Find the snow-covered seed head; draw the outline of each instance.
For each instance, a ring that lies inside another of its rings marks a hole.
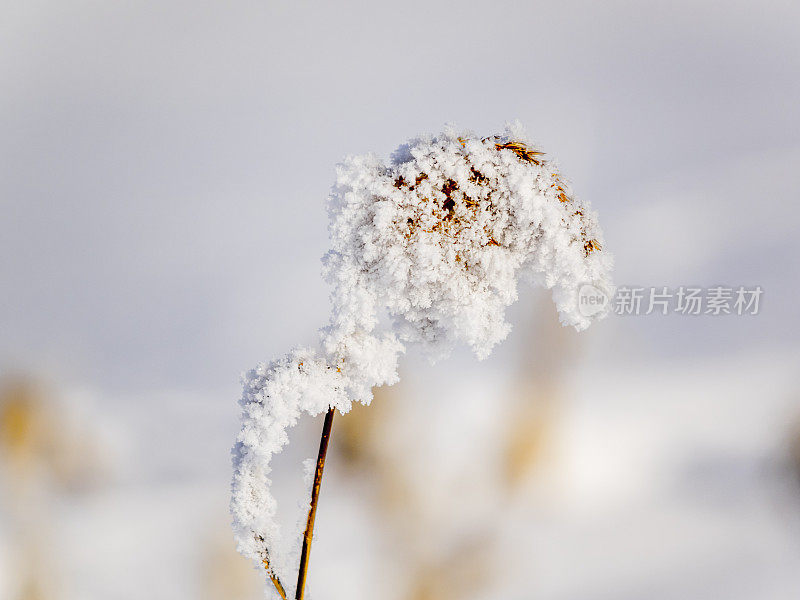
[[[278,573],[292,569],[291,553],[279,557],[280,537],[274,517],[276,505],[269,491],[269,460],[287,442],[286,428],[295,424],[301,413],[320,414],[331,406],[347,413],[353,401],[369,403],[373,386],[397,382],[397,357],[413,342],[439,357],[447,354],[455,343],[466,343],[482,358],[510,332],[504,310],[517,299],[517,284],[521,278],[551,290],[562,323],[582,330],[603,313],[586,316],[578,308],[578,289],[585,283],[610,291],[611,256],[606,251],[594,211],[574,193],[553,162],[529,140],[520,126],[509,126],[503,135],[484,137],[447,128],[439,135],[416,138],[399,147],[386,163],[371,155],[350,157],[337,167],[337,179],[329,198],[331,248],[324,258],[326,278],[332,286],[330,324],[321,330],[322,352],[302,349],[247,374],[242,401],[243,424],[234,453],[232,513],[241,551],[260,563],[268,553],[272,569]]]
[[[592,321],[578,311],[576,290],[582,282],[606,286],[612,259],[603,251],[602,236],[591,208],[575,196],[558,169],[517,130],[509,129],[505,135],[483,137],[447,130],[438,136],[413,140],[398,149],[387,166],[372,156],[350,158],[341,165],[331,201],[331,233],[333,248],[326,258],[328,277],[334,286],[334,317],[326,348],[335,355],[338,343],[354,332],[372,330],[375,314],[348,307],[355,288],[360,299],[388,312],[399,340],[441,344],[445,351],[455,342],[466,342],[481,356],[487,356],[493,345],[504,338],[510,328],[504,319],[504,308],[517,298],[517,280],[524,276],[552,290],[563,323],[583,329]]]
[[[483,245],[501,245],[492,235],[486,223],[481,220],[481,211],[486,211],[489,217],[489,225],[496,223],[498,207],[489,201],[493,187],[497,187],[497,176],[491,177],[480,172],[471,162],[471,155],[466,151],[467,139],[459,136],[458,141],[462,148],[459,154],[469,168],[468,182],[472,185],[463,191],[454,179],[447,177],[439,189],[423,185],[430,177],[424,170],[414,175],[413,185],[401,173],[394,181],[394,187],[416,193],[416,204],[430,204],[437,220],[431,228],[440,232],[447,242],[448,237],[452,242],[467,243],[476,237],[468,235],[470,228],[483,227],[488,239]],[[542,167],[544,152],[529,149],[523,141],[507,142],[500,135],[481,139],[481,143],[492,145],[499,152],[506,150],[513,152],[521,161]],[[567,187],[556,172],[551,174],[553,181],[550,185],[561,203],[574,202],[567,194]],[[582,226],[580,238],[586,255],[593,251],[602,249],[597,239],[587,239],[587,230]],[[418,221],[411,217],[407,219],[410,238],[418,225]],[[572,214],[582,217],[583,213],[578,207]],[[403,166],[414,170],[414,163],[404,163]],[[462,262],[460,255],[456,253],[455,262]],[[477,190],[477,194],[469,195]]]

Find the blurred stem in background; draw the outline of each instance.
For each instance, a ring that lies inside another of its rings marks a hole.
[[[47,555],[42,542],[44,535],[42,525],[49,513],[46,506],[46,490],[43,485],[42,474],[51,461],[52,430],[49,425],[41,392],[32,380],[22,377],[14,377],[4,381],[0,390],[0,442],[3,474],[10,484],[5,498],[4,507],[13,517],[12,539],[17,552],[15,568],[18,579],[11,596],[20,600],[39,600],[46,597],[52,597],[48,591],[48,578],[52,577],[52,571],[45,576],[36,566],[40,559]]]
[[[53,520],[54,506],[58,499],[90,491],[104,482],[107,470],[101,458],[107,455],[100,436],[76,414],[73,407],[55,402],[58,390],[47,389],[36,377],[24,375],[5,376],[0,383],[0,483],[0,510],[10,516],[8,535],[15,550],[10,571],[13,575],[10,585],[0,587],[0,596],[7,598],[3,591],[9,589],[12,600],[51,600],[62,595],[59,586],[60,573],[58,561],[54,560],[52,538],[57,525]]]
[[[519,360],[495,398],[498,417],[496,447],[485,451],[495,458],[480,462],[457,461],[451,465],[430,455],[436,446],[437,428],[455,425],[439,421],[442,415],[426,398],[411,398],[410,377],[392,387],[375,388],[375,399],[368,408],[358,404],[340,421],[336,449],[351,477],[374,487],[375,493],[363,495],[371,500],[393,553],[392,559],[381,559],[395,564],[404,589],[396,596],[405,600],[458,600],[478,596],[495,586],[498,569],[491,566],[505,560],[498,530],[497,510],[513,510],[515,504],[529,505],[544,500],[561,466],[559,451],[560,421],[565,400],[563,383],[565,366],[576,357],[578,334],[561,327],[544,297],[533,304],[522,330]],[[466,500],[475,490],[462,484],[477,478],[488,501],[468,510],[468,517],[460,510],[461,501],[452,505],[454,496]],[[420,476],[420,461],[435,465]],[[432,427],[420,427],[420,421],[433,423]],[[496,427],[486,422],[485,429]]]

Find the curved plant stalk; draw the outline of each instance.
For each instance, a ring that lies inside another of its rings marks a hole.
[[[321,482],[322,478],[335,409],[331,407],[326,414],[323,427],[313,483],[310,508],[303,540],[295,599],[299,600],[303,599],[305,581],[306,581],[312,538]]]
[[[271,580],[279,594],[282,600],[287,600],[285,590],[278,576],[272,569],[269,560],[269,555],[268,550],[264,548],[261,555],[262,557],[262,562]],[[264,545],[265,541],[263,537],[257,534],[256,539],[260,544]]]
[[[276,574],[271,570],[270,565],[268,559],[264,558],[262,562],[267,570],[271,580],[279,594],[282,600],[287,600],[285,590],[280,580]]]
[[[231,510],[240,551],[258,565],[269,556],[258,531],[269,537],[269,543],[282,546],[276,519],[277,503],[270,489],[270,461],[287,444],[286,430],[304,414],[317,415],[327,410],[315,473],[294,598],[303,599],[321,478],[335,409],[349,409],[353,400],[369,402],[371,388],[396,382],[399,357],[411,343],[434,347],[464,342],[482,359],[506,336],[510,328],[504,311],[515,300],[518,281],[523,275],[550,288],[562,323],[582,330],[609,312],[608,305],[586,315],[577,296],[586,284],[609,296],[612,258],[603,248],[602,233],[589,203],[579,199],[554,164],[533,147],[518,124],[512,124],[499,136],[481,137],[449,127],[436,137],[424,136],[399,147],[387,164],[372,155],[348,158],[337,169],[337,178],[329,199],[331,246],[324,258],[326,279],[333,287],[330,325],[320,330],[320,350],[298,348],[280,358],[252,369],[243,380],[242,427],[234,450]],[[412,268],[422,260],[427,268]]]

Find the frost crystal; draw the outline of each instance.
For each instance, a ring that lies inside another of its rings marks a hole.
[[[266,560],[279,575],[292,569],[295,558],[266,555],[282,546],[275,518],[276,504],[269,490],[270,458],[287,443],[286,428],[295,424],[302,413],[316,415],[332,407],[347,413],[353,401],[369,404],[373,386],[396,383],[398,358],[408,343],[418,343],[438,356],[446,356],[455,343],[466,343],[482,359],[510,332],[504,309],[517,299],[517,281],[522,277],[551,290],[562,324],[581,330],[603,314],[586,317],[579,310],[577,289],[586,282],[608,291],[612,259],[603,248],[602,234],[589,204],[577,198],[554,164],[534,148],[518,125],[507,127],[504,135],[483,138],[448,128],[436,137],[419,137],[397,148],[388,165],[372,155],[350,157],[338,166],[336,183],[329,198],[331,249],[324,258],[326,280],[332,285],[332,314],[329,325],[321,330],[322,351],[296,350],[286,357],[250,371],[244,379],[242,428],[234,452],[232,511],[240,551],[260,563]]]

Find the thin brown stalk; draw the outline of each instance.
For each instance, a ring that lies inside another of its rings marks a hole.
[[[295,600],[302,600],[304,592],[304,587],[306,579],[315,519],[322,477],[329,440],[331,433],[335,408],[330,408],[325,417],[320,443],[312,491],[310,508],[303,540]]]
[[[282,600],[287,600],[285,590],[277,575],[273,572],[270,566],[268,559],[264,558],[262,562],[267,570],[271,580],[279,594]]]

